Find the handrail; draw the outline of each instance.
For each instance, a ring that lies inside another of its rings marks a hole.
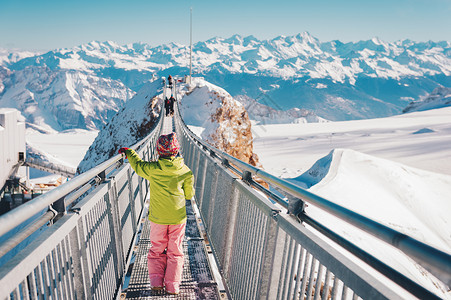
[[[281,178],[278,178],[262,170],[247,164],[222,151],[222,155],[227,158],[235,164],[264,180],[280,188],[294,196],[318,206],[333,215],[349,223],[397,248],[423,265],[427,265],[429,271],[440,278],[446,283],[451,279],[451,255],[386,226],[323,198]]]
[[[48,192],[39,196],[24,204],[0,216],[0,237],[36,214],[51,205],[55,202],[81,187],[115,164],[122,159],[123,155],[118,154],[93,168],[77,176],[71,180]],[[146,137],[130,147],[135,150],[140,148],[150,137]],[[159,119],[156,124],[157,124],[163,121],[162,114],[160,113]]]
[[[13,237],[4,242],[0,247],[0,257],[2,257],[19,244],[38,230],[43,226],[52,220],[56,215],[56,211],[49,210],[37,220],[19,232]]]
[[[0,223],[2,238],[9,238],[0,245],[0,256],[3,262],[0,268],[0,293],[11,299],[34,294],[39,298],[64,297],[68,295],[82,299],[115,299],[119,297],[126,272],[132,257],[133,247],[139,234],[140,224],[146,210],[145,202],[150,191],[145,181],[132,170],[129,164],[123,164],[124,155],[116,155],[103,163],[78,176],[72,180],[0,217]],[[146,159],[155,158],[155,145],[163,124],[163,114],[160,114],[148,136],[131,147]],[[33,234],[49,223],[53,225],[39,233],[39,238],[33,238]],[[23,221],[31,221],[30,215],[37,219],[25,227]],[[23,241],[30,242],[19,249],[15,248]],[[38,217],[34,216],[36,210],[40,210]]]
[[[43,168],[46,170],[50,170],[59,174],[65,175],[65,176],[73,178],[77,171],[73,168],[55,164],[51,162],[45,161],[28,156],[27,156],[25,160],[24,165],[32,167],[38,167]]]
[[[352,211],[304,189],[292,183],[277,177],[244,162],[214,147],[199,139],[184,123],[178,109],[178,115],[187,132],[194,141],[206,148],[212,153],[222,160],[233,164],[242,170],[246,171],[279,188],[295,197],[311,203],[354,226],[397,248],[415,260],[446,284],[451,286],[451,255],[377,222]],[[283,202],[278,203],[288,209],[288,204]],[[302,212],[299,216],[302,221]]]

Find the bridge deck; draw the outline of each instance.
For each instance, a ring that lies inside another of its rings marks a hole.
[[[185,238],[183,243],[184,247],[185,257],[183,276],[179,295],[169,295],[162,291],[151,291],[147,265],[147,254],[151,245],[150,240],[150,224],[146,216],[142,227],[138,244],[138,248],[135,252],[134,262],[131,266],[131,273],[129,269],[130,280],[126,292],[126,299],[219,299],[218,285],[215,281],[211,271],[204,242],[199,230],[191,201],[186,201],[187,218],[187,222]],[[171,117],[165,117],[162,134],[167,134],[172,132],[173,123]]]
[[[185,261],[184,265],[183,276],[180,290],[180,294],[176,296],[167,294],[163,291],[151,291],[147,267],[147,256],[150,246],[150,225],[147,219],[143,224],[139,242],[131,272],[129,285],[126,291],[126,299],[219,299],[219,294],[217,284],[215,281],[210,268],[204,243],[198,228],[195,215],[192,208],[191,201],[187,201],[187,215],[188,217],[184,242]]]

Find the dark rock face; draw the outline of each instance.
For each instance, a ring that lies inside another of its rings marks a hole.
[[[414,101],[410,103],[403,111],[403,113],[433,109],[444,107],[451,106],[451,88],[440,86],[435,89],[425,98],[418,101]]]
[[[248,113],[243,105],[232,97],[228,92],[219,87],[209,83],[202,79],[196,77],[191,85],[187,85],[181,89],[181,99],[180,104],[182,117],[187,125],[199,126],[205,128],[201,135],[204,140],[213,146],[245,162],[256,166],[260,166],[258,157],[253,151],[253,138],[251,130],[251,124]]]

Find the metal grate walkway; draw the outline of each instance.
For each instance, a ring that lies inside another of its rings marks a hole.
[[[186,233],[184,241],[184,249],[185,259],[182,282],[179,295],[169,295],[162,291],[151,291],[147,267],[147,254],[151,245],[150,240],[150,224],[147,217],[142,225],[141,237],[138,244],[138,248],[135,252],[136,257],[132,268],[131,277],[125,298],[128,299],[220,299],[217,284],[214,280],[207,257],[206,249],[202,238],[198,228],[196,218],[192,206],[191,201],[188,200],[186,204],[187,214],[187,220]]]
[[[186,204],[187,222],[185,238],[183,243],[185,258],[182,282],[179,295],[169,295],[162,291],[151,291],[147,265],[147,254],[151,246],[150,239],[150,223],[147,217],[147,213],[141,229],[140,237],[135,254],[135,260],[133,264],[129,283],[125,297],[127,299],[220,299],[217,285],[212,274],[208,259],[204,241],[199,230],[191,201],[187,199]],[[165,117],[162,130],[162,134],[170,134],[173,130],[173,126],[172,117]]]

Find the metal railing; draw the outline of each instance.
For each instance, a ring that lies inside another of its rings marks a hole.
[[[310,202],[397,247],[429,269],[446,283],[450,276],[450,256],[382,225],[349,211],[294,185],[238,160],[198,139],[185,125],[176,109],[175,126],[182,148],[182,154],[195,175],[196,199],[216,259],[230,296],[234,299],[360,299],[399,299],[415,297],[433,299],[436,295],[376,259],[311,218],[303,211],[304,201]],[[0,217],[0,237],[40,211],[50,208],[38,221],[0,246],[0,256],[13,248],[35,229],[52,220],[59,219],[4,265],[0,267],[0,295],[15,299],[108,299],[117,298],[137,231],[137,225],[142,216],[148,185],[126,164],[120,165],[122,157],[117,156],[49,192]],[[164,119],[161,113],[158,125],[147,138],[135,146],[142,157],[148,160],[155,158],[154,148]],[[252,179],[256,176],[294,197],[288,201],[268,190]],[[331,244],[324,236],[334,241],[367,264],[358,263],[346,253]],[[317,230],[305,227],[303,223],[310,225]],[[384,274],[389,280],[377,272]]]
[[[38,228],[50,221],[54,223],[17,254],[0,267],[0,296],[12,299],[116,299],[119,293],[143,211],[148,188],[143,178],[138,176],[131,168],[129,164],[122,164],[123,158],[120,154],[112,158],[49,192],[30,201],[0,217],[0,236],[4,235],[39,212],[49,207],[48,211],[33,224],[23,231],[16,234],[1,246],[0,255],[5,254],[32,233],[32,229]],[[156,159],[155,146],[164,119],[161,113],[158,122],[148,137],[133,146],[145,160]],[[55,222],[55,216],[60,218]]]
[[[185,162],[193,171],[196,182],[196,199],[216,259],[230,294],[234,299],[349,299],[400,299],[416,297],[431,299],[440,299],[437,295],[393,269],[308,216],[304,211],[304,201],[311,203],[359,228],[396,247],[417,261],[448,285],[451,277],[451,256],[387,227],[337,205],[284,180],[276,177],[241,161],[203,142],[186,127],[177,109],[176,128]],[[281,198],[253,180],[254,175],[289,195],[290,201]],[[325,240],[324,235],[363,261],[359,264]],[[301,222],[308,224],[317,230],[307,229]],[[379,274],[387,276],[389,280]]]
[[[25,160],[24,165],[27,166],[44,171],[55,174],[58,174],[63,175],[69,178],[73,178],[76,172],[75,168],[71,168],[66,166],[56,164],[51,162],[45,161],[27,156]]]

